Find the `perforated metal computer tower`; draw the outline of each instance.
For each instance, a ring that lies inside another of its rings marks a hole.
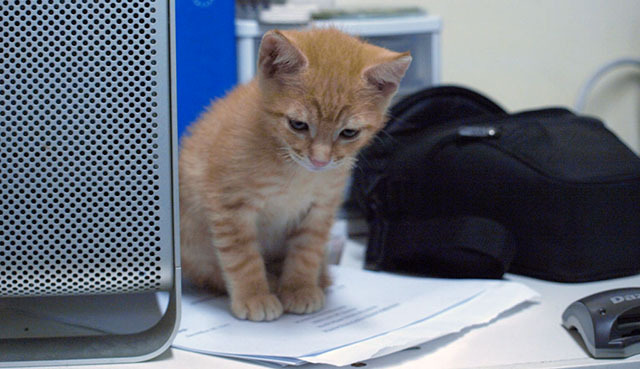
[[[0,366],[138,361],[153,357],[167,349],[178,325],[180,276],[177,219],[177,149],[175,127],[174,29],[173,2],[165,0],[0,0]]]

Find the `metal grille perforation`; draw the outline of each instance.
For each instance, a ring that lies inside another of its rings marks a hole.
[[[163,104],[158,80],[167,76],[159,72],[158,53],[159,39],[156,1],[76,0],[37,1],[19,0],[0,0],[0,296],[16,296],[136,292],[158,289],[163,272],[161,222],[165,210],[161,204],[159,161],[164,159],[159,153],[159,130],[164,128],[159,111]]]

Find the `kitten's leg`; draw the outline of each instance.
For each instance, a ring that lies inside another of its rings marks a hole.
[[[231,301],[231,310],[237,318],[257,321],[277,319],[283,312],[283,308],[277,296],[270,292],[263,259],[258,249],[255,221],[252,221],[253,217],[249,215],[250,210],[226,210],[218,213],[213,222],[212,229],[214,237],[214,243],[227,288]]]
[[[319,283],[320,288],[324,290],[330,286],[332,285],[332,280],[329,274],[328,269],[327,263],[325,262],[322,267],[321,270],[320,274]]]
[[[288,250],[280,280],[279,296],[285,310],[294,313],[310,313],[318,310],[324,305],[324,293],[323,288],[327,286],[329,280],[326,275],[326,265],[325,250],[329,232],[333,221],[334,208],[314,205],[299,225],[289,236],[287,240]]]

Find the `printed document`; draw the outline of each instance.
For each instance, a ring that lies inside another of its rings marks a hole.
[[[185,284],[182,299],[182,319],[180,329],[174,343],[174,347],[198,352],[254,360],[267,361],[284,365],[294,365],[309,362],[342,365],[394,352],[462,329],[468,326],[485,323],[502,312],[536,296],[535,292],[523,285],[507,281],[483,280],[460,280],[411,277],[335,266],[330,269],[334,284],[327,291],[325,306],[318,312],[306,315],[286,314],[272,322],[255,322],[238,320],[230,314],[227,297],[213,295]]]

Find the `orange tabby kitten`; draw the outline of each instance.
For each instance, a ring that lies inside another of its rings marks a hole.
[[[239,86],[223,99],[216,101],[192,127],[190,136],[183,138],[180,159],[180,195],[182,264],[185,275],[197,284],[228,292],[233,314],[238,318],[258,321],[276,319],[284,312],[309,313],[320,309],[324,302],[324,289],[329,283],[325,262],[325,247],[336,210],[341,203],[344,189],[357,153],[384,126],[386,109],[411,61],[409,53],[401,54],[367,44],[334,29],[306,31],[271,31],[265,34],[260,45],[257,77],[247,84]]]

